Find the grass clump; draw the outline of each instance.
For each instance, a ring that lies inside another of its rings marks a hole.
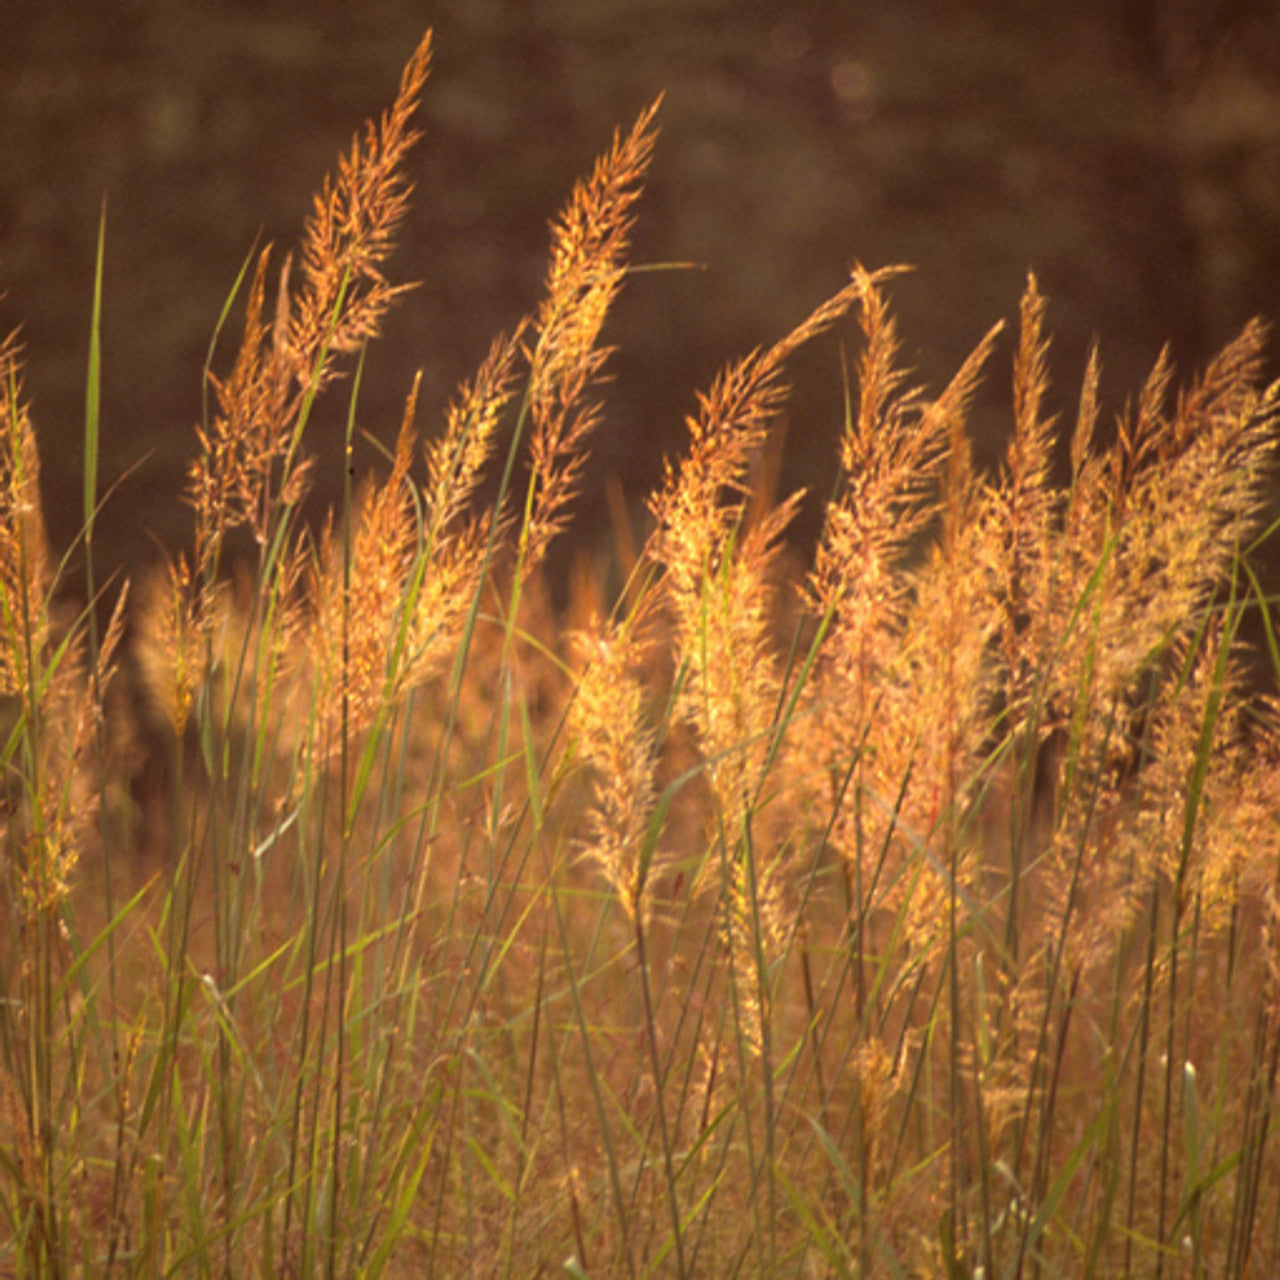
[[[424,39],[387,114],[359,137],[319,196],[296,260],[261,251],[243,274],[243,335],[227,374],[207,374],[213,400],[189,475],[194,544],[131,594],[110,582],[76,613],[39,519],[38,456],[13,340],[0,347],[0,689],[6,699],[3,930],[0,946],[0,1269],[12,1275],[1232,1276],[1267,1274],[1280,1260],[1273,1108],[1280,1051],[1280,720],[1246,679],[1242,621],[1256,613],[1274,679],[1280,654],[1250,558],[1275,437],[1278,390],[1262,385],[1263,328],[1252,324],[1182,392],[1163,358],[1109,437],[1099,430],[1098,359],[1091,358],[1058,480],[1042,296],[1029,280],[1015,341],[1011,443],[997,476],[975,473],[965,432],[969,401],[998,347],[994,329],[936,397],[909,386],[882,272],[860,270],[788,336],[730,366],[695,403],[686,454],[668,464],[638,551],[620,529],[616,574],[578,583],[569,625],[550,608],[542,569],[567,524],[600,407],[604,323],[625,276],[628,233],[655,139],[653,109],[617,138],[554,224],[544,303],[491,347],[426,446],[419,447],[416,382],[378,476],[354,481],[360,354],[400,291],[383,272],[409,192],[405,166],[429,59]],[[789,357],[851,315],[861,331],[833,489],[810,566],[797,572],[783,539],[798,503],[758,480]],[[319,530],[301,520],[312,404],[350,374],[346,488]],[[139,728],[118,688],[134,673],[169,754],[167,804],[138,819],[121,796],[121,774]],[[96,475],[96,359],[91,361],[85,473]],[[95,483],[88,481],[82,543],[91,587]]]

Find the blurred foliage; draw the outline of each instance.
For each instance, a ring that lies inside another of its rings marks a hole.
[[[848,6],[815,0],[469,0],[451,5],[385,0],[357,6],[330,0],[103,0],[71,17],[54,5],[10,10],[0,54],[0,329],[24,323],[34,417],[46,441],[46,500],[60,544],[78,527],[78,450],[96,224],[104,194],[108,203],[104,349],[104,480],[121,484],[99,527],[104,563],[145,560],[183,535],[187,515],[175,498],[200,406],[200,369],[221,304],[256,236],[290,247],[331,159],[360,121],[386,101],[423,24],[435,26],[437,62],[427,93],[414,211],[397,267],[421,285],[392,318],[363,383],[360,424],[389,439],[414,368],[424,368],[423,405],[437,412],[498,331],[535,300],[544,267],[546,220],[612,132],[663,91],[663,136],[637,231],[637,263],[698,265],[637,274],[616,321],[617,360],[596,466],[641,486],[652,481],[698,388],[727,357],[777,337],[844,277],[852,263],[915,265],[894,292],[919,376],[935,385],[998,316],[1013,316],[1028,268],[1050,298],[1058,391],[1070,403],[1093,335],[1101,340],[1107,388],[1133,386],[1168,339],[1184,369],[1201,361],[1253,314],[1280,311],[1280,16],[1271,0],[1082,0],[1063,6],[906,0]],[[840,351],[830,342],[801,363],[783,483],[824,486],[840,411]],[[1005,388],[993,384],[978,413],[990,454],[1004,427]],[[336,459],[341,395],[320,422],[311,447]]]

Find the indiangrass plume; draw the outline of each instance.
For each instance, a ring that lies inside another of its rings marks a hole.
[[[664,483],[651,502],[656,528],[649,554],[664,571],[664,588],[674,619],[676,655],[683,680],[680,709],[698,735],[727,828],[735,834],[750,807],[752,792],[759,782],[749,758],[759,759],[778,698],[778,680],[769,674],[767,568],[773,549],[794,514],[797,494],[748,528],[746,484],[752,459],[762,448],[769,422],[783,398],[782,368],[795,349],[830,326],[853,302],[861,287],[856,283],[843,289],[773,348],[755,353],[726,370],[700,399],[698,416],[689,418],[690,450],[677,466],[668,463]]]
[[[636,203],[651,159],[656,133],[657,101],[641,113],[627,135],[616,134],[611,150],[598,161],[590,178],[578,183],[564,212],[552,229],[552,246],[544,299],[536,318],[529,359],[528,408],[532,424],[529,490],[520,541],[520,573],[527,576],[541,563],[549,543],[564,523],[565,509],[577,491],[584,458],[583,445],[600,412],[589,396],[609,353],[600,343],[601,331],[626,274],[625,256]]]
[[[78,868],[91,838],[100,795],[92,774],[93,756],[122,627],[124,590],[88,665],[83,618],[69,621],[55,603],[59,570],[48,549],[39,496],[39,457],[28,407],[22,395],[18,343],[12,336],[0,344],[0,692],[5,706],[3,850],[4,870],[0,881],[5,925],[0,967],[4,1011],[0,1018],[0,1094],[3,1098],[5,1147],[14,1153],[5,1195],[11,1258],[34,1274],[55,1274],[63,1259],[65,1224],[77,1216],[64,1191],[77,1161],[75,1135],[81,1135],[81,1069],[63,1048],[69,1025],[65,976],[76,952],[69,926]]]
[[[6,835],[16,856],[9,867],[18,877],[16,898],[25,902],[33,920],[40,915],[54,916],[69,891],[86,833],[91,827],[96,796],[83,769],[91,750],[122,629],[125,592],[121,592],[95,656],[94,696],[85,696],[90,683],[81,626],[68,627],[55,601],[58,571],[48,549],[39,493],[40,461],[28,408],[22,396],[18,343],[12,336],[0,344],[0,580],[0,622],[3,626],[0,662],[0,694],[13,710],[3,757],[6,771],[28,782],[6,807]]]
[[[197,561],[206,575],[217,570],[223,536],[230,530],[246,524],[264,546],[270,537],[275,510],[296,505],[307,484],[307,469],[298,449],[313,399],[337,374],[336,359],[351,355],[377,334],[381,318],[404,287],[390,285],[383,271],[412,188],[403,173],[407,154],[420,135],[410,126],[429,69],[430,37],[426,36],[405,69],[395,101],[377,124],[369,123],[317,196],[299,252],[299,286],[291,285],[292,254],[280,269],[273,322],[263,317],[270,249],[259,253],[249,286],[243,337],[231,374],[224,380],[209,374],[219,405],[212,424],[199,428],[200,452],[190,471],[190,499],[197,515]]]
[[[651,884],[662,872],[665,862],[649,835],[656,797],[656,734],[649,720],[652,713],[640,675],[643,670],[643,641],[635,635],[635,619],[580,635],[579,643],[586,662],[578,678],[570,714],[570,727],[578,739],[581,759],[595,770],[594,798],[585,850],[610,885],[628,916],[644,925],[652,907]]]
[[[771,652],[771,567],[781,536],[794,515],[799,495],[783,501],[756,521],[748,524],[750,464],[763,448],[768,425],[786,393],[781,377],[787,358],[800,346],[829,328],[853,303],[862,286],[856,279],[817,309],[780,342],[729,367],[699,399],[699,414],[689,418],[690,452],[676,465],[668,464],[664,483],[651,502],[656,528],[650,554],[663,571],[663,587],[673,619],[674,659],[681,683],[676,712],[694,733],[714,799],[714,838],[707,858],[695,871],[693,893],[722,888],[726,935],[746,1039],[756,1053],[763,1051],[769,989],[766,971],[780,954],[788,933],[784,852],[754,836],[770,753],[770,734],[779,710],[783,684],[778,658]]]
[[[411,126],[429,70],[431,42],[428,32],[405,67],[394,102],[377,123],[370,122],[341,161],[336,176],[328,178],[317,195],[300,252],[301,286],[287,304],[287,337],[277,342],[278,358],[293,377],[297,395],[305,399],[324,387],[335,375],[335,357],[352,354],[377,334],[382,317],[404,287],[390,284],[383,271],[408,205],[412,184],[405,176],[406,159],[420,134]]]
[[[97,446],[96,353],[86,414],[86,532],[60,559],[44,534],[36,443],[14,338],[0,344],[0,891],[0,1273],[18,1276],[652,1276],[1249,1277],[1280,1265],[1276,1092],[1280,1077],[1280,646],[1255,542],[1271,480],[1280,390],[1264,383],[1266,329],[1253,322],[1189,383],[1165,356],[1111,423],[1098,351],[1090,352],[1073,412],[1056,413],[1048,302],[1030,276],[1010,340],[995,325],[939,391],[913,384],[889,300],[897,270],[861,269],[787,336],[730,364],[694,402],[685,450],[666,461],[644,543],[617,514],[614,545],[581,549],[563,608],[546,553],[568,526],[593,434],[608,420],[606,320],[627,275],[630,231],[656,140],[656,104],[618,135],[553,223],[544,301],[493,343],[433,428],[418,379],[359,479],[361,353],[404,288],[389,273],[429,57],[423,39],[386,114],[359,135],[319,194],[294,254],[252,253],[217,326],[240,309],[239,343],[203,373],[211,395],[188,477],[194,542],[143,576],[127,620],[124,589],[76,605],[65,565],[92,560]],[[851,352],[820,536],[802,548],[792,528],[801,495],[775,492],[767,466],[792,354],[835,338]],[[314,529],[301,517],[312,404],[350,377],[342,499]],[[1012,365],[1008,447],[990,475],[975,468],[967,425],[978,386],[1006,357]]]
[[[985,524],[977,508],[966,443],[959,431],[967,403],[996,336],[991,332],[936,401],[907,388],[895,364],[898,341],[878,276],[857,272],[865,347],[859,370],[858,405],[849,415],[841,446],[842,487],[831,504],[809,584],[809,606],[826,631],[813,691],[833,815],[830,838],[844,861],[854,917],[914,902],[905,919],[919,943],[935,932],[939,889],[946,875],[902,875],[901,865],[917,862],[921,840],[931,841],[958,819],[974,761],[955,755],[981,748],[990,715],[988,641],[995,619]],[[906,562],[914,540],[933,521],[941,521],[943,535],[922,566],[912,572]]]

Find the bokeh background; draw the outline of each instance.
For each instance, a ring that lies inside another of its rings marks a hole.
[[[118,486],[98,526],[102,568],[145,563],[188,532],[180,494],[201,403],[201,368],[222,302],[254,242],[294,245],[316,188],[362,120],[384,107],[423,28],[434,27],[436,53],[413,175],[418,191],[394,271],[421,284],[394,314],[370,360],[358,411],[361,426],[389,441],[415,369],[423,369],[422,423],[430,428],[495,335],[538,301],[550,218],[614,131],[662,92],[662,136],[634,242],[637,264],[697,264],[636,274],[608,334],[619,349],[582,516],[587,533],[603,524],[602,481],[612,474],[640,494],[679,442],[694,394],[726,359],[777,337],[844,281],[851,263],[914,265],[894,288],[910,365],[936,388],[997,318],[1013,319],[1029,268],[1049,297],[1058,403],[1069,410],[1092,337],[1101,342],[1106,396],[1118,409],[1167,341],[1189,371],[1258,313],[1280,317],[1280,6],[1273,0],[1075,0],[1061,4],[911,0],[453,0],[100,0],[46,4],[4,0],[0,65],[0,331],[22,325],[52,533],[66,547],[80,523],[80,440],[97,218],[107,199],[102,481]],[[797,361],[783,484],[827,489],[840,413],[841,349],[833,339]],[[1007,428],[1007,342],[977,405],[980,457],[991,461]],[[346,406],[339,391],[311,441],[331,477]]]

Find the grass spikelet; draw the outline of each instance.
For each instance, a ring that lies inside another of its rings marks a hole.
[[[1094,449],[1094,440],[1099,414],[1100,354],[1095,342],[1090,349],[1078,404],[1077,415],[1070,441],[1070,455],[1072,482],[1071,491],[1073,495],[1078,488],[1089,488],[1094,487],[1084,479],[1087,464],[1097,456]]]
[[[1184,640],[1175,646],[1171,655],[1179,671],[1171,689],[1158,703],[1147,736],[1147,757],[1140,775],[1133,835],[1132,864],[1144,876],[1154,875],[1177,888],[1184,905],[1195,899],[1202,929],[1209,937],[1227,925],[1241,874],[1264,827],[1250,798],[1242,760],[1243,728],[1240,722],[1242,675],[1230,652],[1231,636],[1216,619],[1193,652]]]
[[[1250,324],[1168,414],[1159,412],[1169,375],[1158,365],[1143,395],[1133,427],[1124,429],[1111,471],[1125,477],[1124,487],[1111,509],[1119,542],[1115,557],[1116,588],[1125,601],[1130,643],[1148,651],[1193,618],[1211,583],[1219,579],[1248,522],[1256,516],[1261,477],[1273,447],[1271,430],[1277,410],[1276,390],[1256,391],[1256,376],[1263,338],[1263,327]]]
[[[783,398],[782,367],[796,348],[832,325],[857,299],[861,287],[857,279],[819,307],[783,340],[730,366],[699,399],[699,414],[688,419],[691,447],[677,468],[668,464],[664,484],[650,503],[657,525],[648,553],[664,573],[662,586],[674,623],[674,656],[681,681],[677,713],[692,730],[715,798],[712,851],[695,880],[694,893],[719,889],[743,1040],[756,1054],[765,1050],[769,995],[766,973],[786,937],[785,886],[787,868],[777,848],[756,844],[753,832],[770,752],[769,734],[781,707],[782,678],[772,644],[771,577],[779,538],[794,514],[798,495],[784,501],[748,528],[750,463],[763,444],[768,424]]]
[[[84,700],[84,663],[81,636],[56,634],[54,610],[55,570],[49,555],[39,491],[40,459],[28,408],[23,399],[18,345],[13,335],[0,346],[0,556],[0,693],[11,699],[17,713],[2,754],[5,769],[26,780],[18,821],[10,826],[9,837],[18,841],[17,857],[9,864],[31,921],[45,914],[51,919],[67,895],[89,816],[79,766],[95,711]]]
[[[704,571],[716,563],[704,553],[721,544],[740,517],[749,460],[759,452],[766,429],[786,393],[781,376],[787,358],[800,346],[829,327],[861,294],[864,286],[857,279],[818,308],[777,345],[736,362],[718,376],[708,392],[699,394],[699,413],[686,419],[691,445],[677,467],[667,464],[663,484],[649,505],[658,524],[651,554],[665,569],[676,592],[687,593],[696,587]]]
[[[968,402],[996,337],[992,330],[925,414],[939,419],[948,441],[941,495],[940,537],[913,578],[913,594],[903,624],[900,646],[889,669],[886,738],[899,740],[889,758],[911,769],[911,784],[901,800],[901,811],[938,855],[933,867],[943,874],[922,876],[906,920],[908,934],[918,946],[937,941],[944,896],[954,906],[955,896],[967,893],[978,871],[977,850],[967,831],[973,803],[985,781],[982,765],[997,717],[991,645],[999,619],[994,573],[995,545],[1000,536],[984,512],[963,432]]]
[[[208,373],[219,407],[212,425],[198,427],[200,451],[189,472],[189,498],[197,514],[196,557],[205,581],[218,573],[223,537],[229,530],[247,524],[262,549],[272,540],[271,525],[278,510],[291,508],[304,494],[310,469],[297,450],[313,398],[334,378],[336,357],[351,354],[377,333],[382,316],[404,288],[390,285],[383,272],[412,188],[402,172],[408,152],[419,136],[410,126],[429,68],[430,36],[428,32],[404,71],[395,102],[376,125],[371,121],[318,194],[300,251],[300,287],[291,293],[292,255],[287,256],[279,273],[275,311],[270,324],[263,313],[270,249],[259,252],[248,290],[244,331],[231,374],[224,380]]]
[[[5,926],[0,937],[0,1084],[6,1114],[0,1117],[0,1136],[15,1158],[0,1170],[0,1195],[11,1231],[4,1245],[16,1265],[32,1274],[65,1274],[64,1223],[74,1212],[63,1200],[73,1164],[65,1134],[78,1129],[80,1070],[66,1045],[76,1023],[69,990],[62,981],[74,954],[72,901],[77,869],[89,842],[102,793],[90,770],[122,625],[123,591],[88,671],[84,618],[69,621],[54,605],[59,572],[48,551],[39,492],[39,452],[21,385],[18,345],[13,336],[0,344],[0,688],[6,723],[0,765],[4,781],[0,811],[0,904]]]

